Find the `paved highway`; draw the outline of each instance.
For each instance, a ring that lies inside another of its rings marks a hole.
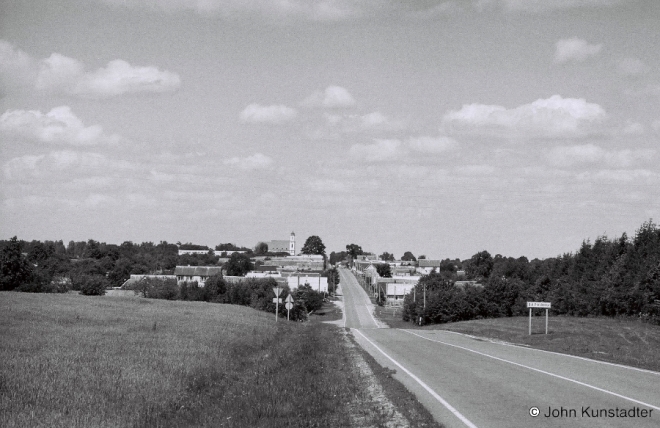
[[[660,373],[510,345],[439,330],[406,330],[385,328],[372,316],[373,305],[350,271],[340,268],[340,280],[344,301],[344,325],[351,329],[357,341],[382,365],[397,371],[395,377],[405,384],[431,412],[438,421],[450,427],[660,427]],[[534,408],[538,408],[538,416],[532,416]]]

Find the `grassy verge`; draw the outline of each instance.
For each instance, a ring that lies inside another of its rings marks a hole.
[[[367,413],[364,426],[381,426],[382,412],[368,399],[366,378],[354,367],[352,351],[342,344],[345,339],[342,329],[321,323],[274,322],[273,315],[243,307],[195,302],[174,302],[126,297],[95,297],[1,292],[0,300],[0,427],[175,427],[182,426],[242,427],[293,427],[356,426],[351,403],[364,402],[360,410]]]
[[[414,329],[418,328],[447,330],[519,344],[545,350],[627,365],[656,371],[660,371],[660,327],[629,318],[583,318],[562,316],[549,318],[549,334],[545,335],[545,317],[540,315],[533,318],[533,335],[528,334],[528,317],[521,317],[475,320],[419,327],[412,323],[402,321],[400,309],[395,314],[391,308],[377,307],[376,316],[393,328]]]
[[[321,308],[313,313],[310,317],[310,321],[336,321],[341,320],[343,315],[341,309],[336,305],[332,302],[339,299],[336,297],[328,297]]]

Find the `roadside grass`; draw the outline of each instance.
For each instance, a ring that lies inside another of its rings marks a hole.
[[[315,321],[317,320],[326,322],[331,321],[337,321],[342,319],[343,315],[342,310],[336,305],[332,302],[339,300],[337,297],[328,297],[321,308],[313,313],[310,317],[310,320]]]
[[[245,307],[197,302],[153,300],[131,297],[108,297],[0,292],[0,427],[18,427],[332,427],[351,426],[351,403],[365,400],[367,386],[364,377],[354,368],[350,349],[341,345],[343,330],[321,323],[274,322],[274,316]],[[382,418],[376,404],[370,403],[365,411],[372,413],[371,426],[379,426]]]
[[[540,313],[533,316],[532,335],[528,335],[529,317],[518,317],[474,320],[443,324],[430,325],[419,327],[414,323],[401,321],[401,310],[394,313],[391,308],[377,307],[376,316],[393,328],[416,329],[447,330],[519,344],[535,348],[652,370],[660,372],[660,326],[642,322],[635,318],[616,318],[594,317],[586,318],[563,316],[549,316],[548,335],[545,335],[545,315]]]

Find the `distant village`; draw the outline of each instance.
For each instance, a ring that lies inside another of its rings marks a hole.
[[[176,280],[178,284],[195,282],[202,288],[210,277],[220,274],[227,283],[239,283],[249,278],[273,278],[278,284],[286,285],[293,290],[304,284],[308,284],[315,290],[322,293],[328,293],[328,279],[325,273],[328,262],[324,254],[301,254],[298,250],[295,233],[291,232],[289,240],[274,240],[257,243],[256,252],[246,248],[238,249],[230,244],[226,249],[190,248],[200,246],[181,244],[178,252],[178,256],[189,255],[197,256],[210,255],[218,257],[217,264],[212,266],[177,265],[172,275],[133,274],[119,289],[131,289],[138,282],[144,279],[151,278]],[[331,260],[329,263],[350,268],[360,283],[376,297],[382,296],[386,305],[401,306],[406,295],[412,292],[422,276],[427,275],[434,270],[439,271],[442,261],[423,258],[404,260],[385,259],[381,256],[367,253],[353,257],[347,256],[341,260]],[[249,254],[254,268],[243,275],[229,275],[224,265],[228,262],[233,254]],[[481,286],[478,282],[465,280],[465,271],[457,270],[454,286],[461,287],[468,285]],[[267,245],[260,250],[259,245]],[[381,268],[387,266],[386,272]],[[268,255],[257,255],[264,252]]]

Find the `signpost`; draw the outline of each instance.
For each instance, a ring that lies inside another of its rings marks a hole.
[[[287,310],[287,321],[289,321],[289,312],[293,307],[293,303],[294,301],[291,295],[289,294],[285,300],[285,307]]]
[[[273,291],[276,297],[273,300],[274,303],[276,303],[276,308],[275,317],[276,323],[277,321],[279,309],[279,303],[281,303],[282,299],[280,298],[279,297],[281,293],[282,289],[281,287],[275,287],[274,286]]]
[[[548,335],[548,311],[551,307],[551,302],[527,302],[527,308],[529,308],[529,335],[531,335],[532,325],[532,308],[538,308],[545,309],[546,318],[545,329],[545,334]]]

